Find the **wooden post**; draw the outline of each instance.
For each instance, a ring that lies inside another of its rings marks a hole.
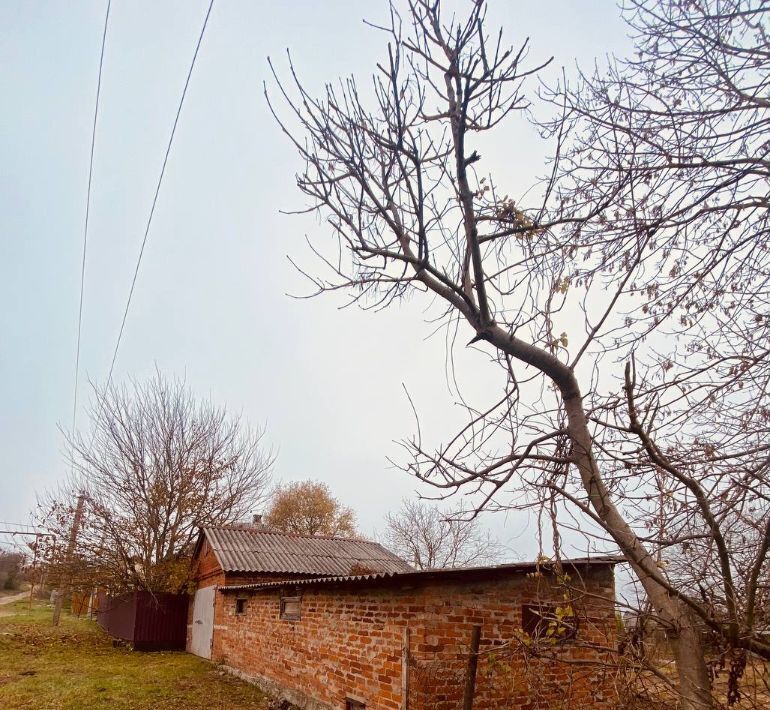
[[[472,710],[475,688],[475,683],[481,632],[481,626],[475,624],[472,629],[470,652],[466,675],[465,689],[463,703],[463,710]]]
[[[81,493],[78,498],[65,557],[64,561],[65,567],[70,564],[76,546],[79,529],[84,511],[85,495]],[[62,580],[60,579],[59,589],[57,590],[52,622],[55,627],[59,625],[63,602],[63,598],[65,591],[62,587]],[[68,574],[68,570],[65,569],[63,573]]]
[[[402,689],[401,710],[408,710],[409,704],[409,666],[410,644],[410,629],[406,626],[403,630],[402,647]]]
[[[31,611],[32,607],[34,589],[35,585],[34,580],[34,573],[36,569],[37,565],[37,553],[39,545],[39,539],[36,535],[34,546],[34,551],[32,567],[32,572],[30,576],[32,577],[29,596],[28,605],[29,610]]]

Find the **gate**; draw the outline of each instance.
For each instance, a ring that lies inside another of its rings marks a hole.
[[[114,597],[102,593],[97,597],[96,612],[99,625],[111,636],[125,641],[138,651],[173,650],[183,650],[185,646],[188,602],[189,598],[187,594],[153,593],[145,591],[137,591]]]

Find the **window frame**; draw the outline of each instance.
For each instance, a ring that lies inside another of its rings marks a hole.
[[[547,629],[552,620],[556,622],[556,610],[561,605],[557,602],[543,602],[539,603],[526,603],[521,605],[521,628],[533,642],[551,641],[557,645],[568,643],[576,640],[579,630],[579,618],[573,607],[573,614],[563,617],[560,622],[566,633],[547,634]]]
[[[279,617],[281,620],[292,621],[301,621],[301,604],[302,596],[295,594],[288,596],[281,595],[280,599],[279,610]],[[296,613],[292,612],[287,612],[286,609],[287,604],[297,604],[297,609]]]
[[[248,598],[244,596],[240,596],[235,598],[234,614],[240,616],[245,615],[247,606]]]

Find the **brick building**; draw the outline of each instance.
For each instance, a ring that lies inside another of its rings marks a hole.
[[[375,543],[357,542],[363,546],[354,552],[337,539],[284,536],[263,532],[225,534],[206,530],[196,552],[201,590],[210,588],[213,632],[208,657],[275,694],[309,710],[332,708],[372,708],[454,710],[461,707],[471,656],[477,661],[473,708],[614,708],[613,679],[605,663],[615,646],[614,557],[565,561],[561,572],[529,562],[459,570],[414,571]],[[263,562],[272,555],[267,549],[288,545],[296,557],[292,564],[265,564],[269,569],[243,571],[218,546],[226,539],[253,563],[243,548],[258,545]],[[325,551],[323,565],[334,567],[333,573],[300,572],[303,549],[307,555],[304,570],[318,563],[319,544]],[[470,653],[474,626],[480,628],[479,654]]]
[[[196,591],[188,612],[187,650],[206,658],[211,658],[211,649],[219,631],[213,620],[222,616],[225,599],[215,591],[233,584],[267,582],[380,572],[398,572],[411,571],[412,567],[377,543],[363,540],[317,536],[304,536],[279,533],[260,523],[201,529],[193,554],[193,575]]]

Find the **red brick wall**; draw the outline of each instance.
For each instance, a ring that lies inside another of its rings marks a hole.
[[[207,540],[204,540],[199,553],[193,562],[193,575],[196,589],[214,586],[268,582],[307,577],[308,575],[269,573],[224,573],[221,568],[212,549]],[[193,604],[193,597],[191,594],[188,605],[186,649],[190,648],[192,624]],[[216,619],[222,616],[221,608],[225,601],[222,595],[215,595],[215,624],[218,623]],[[215,638],[217,632],[215,628]]]
[[[220,566],[212,549],[207,540],[204,540],[199,553],[193,561],[193,575],[198,588],[210,586],[213,584],[221,584],[223,581],[222,571]]]
[[[602,677],[601,660],[605,653],[585,645],[615,646],[614,581],[609,567],[591,567],[584,570],[582,583],[588,594],[572,595],[580,626],[577,639],[545,650],[554,658],[534,657],[521,646],[521,605],[546,600],[563,603],[564,588],[556,589],[551,578],[512,572],[507,577],[483,581],[423,582],[407,588],[369,584],[297,587],[302,596],[302,619],[294,622],[279,619],[280,590],[261,591],[249,594],[245,614],[235,615],[235,593],[218,594],[213,652],[212,657],[245,675],[295,692],[294,701],[310,699],[334,708],[343,707],[346,695],[364,701],[368,708],[401,708],[402,683],[402,639],[407,625],[410,632],[410,709],[455,710],[461,705],[472,625],[483,626],[474,708],[613,708],[610,679]],[[290,585],[285,593],[294,594]]]

